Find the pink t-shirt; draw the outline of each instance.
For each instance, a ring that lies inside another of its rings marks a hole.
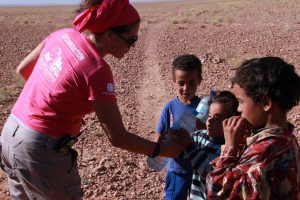
[[[27,126],[39,132],[44,133],[58,137],[67,134],[77,134],[80,130],[81,120],[84,115],[93,111],[92,101],[101,101],[112,102],[116,101],[113,77],[110,67],[103,59],[92,43],[87,40],[84,35],[75,30],[71,29],[62,29],[55,32],[46,38],[44,42],[45,46],[42,51],[35,67],[31,75],[27,81],[17,101],[11,112],[22,122]]]

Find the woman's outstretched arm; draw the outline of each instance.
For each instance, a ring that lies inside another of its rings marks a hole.
[[[99,120],[111,144],[116,147],[132,152],[146,155],[150,155],[152,152],[154,143],[141,137],[126,130],[122,121],[121,115],[118,107],[116,102],[93,102],[93,105]],[[176,157],[180,153],[182,148],[179,144],[174,141],[176,140],[171,140],[168,144],[162,148],[159,155],[169,157]]]

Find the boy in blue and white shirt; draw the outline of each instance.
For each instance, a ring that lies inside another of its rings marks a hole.
[[[180,140],[185,140],[184,142],[185,144],[190,143],[183,151],[180,157],[190,160],[190,162],[194,170],[193,174],[192,183],[190,194],[190,199],[194,200],[198,200],[207,199],[206,178],[207,174],[211,171],[210,161],[219,156],[221,152],[221,145],[225,143],[222,122],[226,119],[238,114],[237,110],[238,106],[238,101],[232,93],[228,91],[222,91],[212,98],[210,105],[208,117],[206,124],[207,130],[200,130],[193,133],[193,139],[188,137],[180,137]]]
[[[157,126],[156,133],[157,131],[156,138],[158,140],[162,139],[169,129],[177,119],[181,116],[184,111],[189,111],[193,112],[196,108],[200,101],[200,98],[195,95],[198,86],[201,82],[202,78],[202,68],[201,61],[194,55],[189,54],[185,54],[177,57],[172,64],[173,80],[176,88],[177,96],[166,104],[163,109]],[[186,200],[191,185],[193,169],[189,161],[182,158],[171,158],[166,165],[167,171],[165,186],[165,200]],[[204,128],[205,126],[203,123],[202,125]]]

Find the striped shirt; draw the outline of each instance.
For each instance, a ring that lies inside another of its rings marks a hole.
[[[201,130],[193,133],[193,138],[195,142],[195,145],[191,145],[186,148],[183,152],[183,158],[190,160],[191,163],[194,170],[193,173],[193,179],[190,194],[190,199],[197,200],[206,199],[207,194],[206,183],[206,176],[211,170],[210,161],[219,156],[221,151],[221,145],[224,144],[224,138],[210,138],[207,134],[207,130]]]

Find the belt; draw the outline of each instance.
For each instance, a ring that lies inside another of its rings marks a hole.
[[[69,151],[73,145],[77,142],[79,137],[82,133],[81,131],[79,134],[75,135],[66,135],[64,136],[60,139],[55,147],[55,149],[59,151],[60,152],[65,153]]]
[[[83,133],[81,132],[76,135],[65,134],[65,135],[59,138],[56,138],[47,134],[41,133],[34,130],[30,128],[25,125],[17,118],[13,115],[11,114],[8,119],[9,123],[15,124],[12,126],[19,127],[19,129],[22,129],[27,130],[26,135],[24,134],[20,134],[19,137],[30,137],[43,140],[46,140],[47,142],[46,148],[49,149],[53,149],[58,151],[64,153],[68,152],[71,148],[78,140],[79,136]]]

